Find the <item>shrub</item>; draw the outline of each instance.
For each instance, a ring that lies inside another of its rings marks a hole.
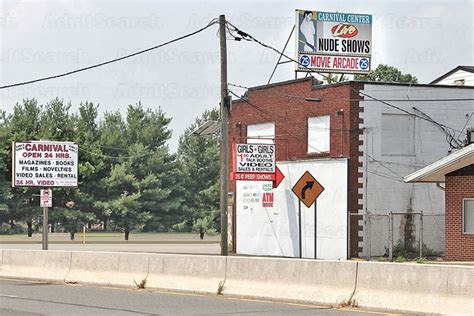
[[[8,224],[2,224],[0,227],[0,235],[8,235],[21,234],[26,232],[26,231],[22,226],[18,225],[14,225],[13,228]]]

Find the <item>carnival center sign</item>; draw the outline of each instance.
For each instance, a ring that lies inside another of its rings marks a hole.
[[[275,170],[276,166],[275,157],[275,144],[236,144],[236,155],[235,159],[236,163],[235,170],[235,180],[251,180],[270,181],[275,179]]]
[[[298,63],[295,70],[309,72],[314,71],[332,73],[366,73],[370,71],[372,48],[372,16],[365,14],[344,13],[300,10],[296,10],[296,50]]]
[[[12,142],[12,186],[17,187],[23,186],[30,187],[40,186],[41,187],[76,187],[78,174],[78,144],[69,142],[32,141],[23,143],[17,142]]]

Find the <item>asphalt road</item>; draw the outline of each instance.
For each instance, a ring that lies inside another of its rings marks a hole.
[[[67,285],[19,280],[0,279],[0,315],[26,316],[41,315],[181,315],[353,315],[370,314],[387,315],[382,313],[357,309],[332,309],[327,307],[305,304],[291,304],[287,303],[231,298],[223,296],[218,296],[172,293],[146,290],[111,288],[76,285]]]

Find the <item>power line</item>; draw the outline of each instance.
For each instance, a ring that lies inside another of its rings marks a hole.
[[[440,123],[435,122],[431,119],[409,112],[409,111],[399,107],[391,104],[385,101],[379,99],[353,88],[350,88],[357,92],[363,96],[379,102],[390,107],[398,110],[407,114],[424,120],[435,124],[442,127],[453,130],[453,131],[462,132],[458,130]]]
[[[258,111],[265,114],[269,117],[273,119],[276,119],[292,123],[296,125],[300,125],[301,123],[294,120],[289,120],[289,116],[282,116],[272,113],[271,113],[260,108],[254,104],[250,104],[248,100],[237,95],[234,91],[230,90],[229,91],[229,92],[241,100],[247,103],[248,103]],[[323,127],[313,127],[312,130],[323,130],[342,131],[356,132],[360,130],[358,129],[353,129],[335,128],[327,127],[329,128]]]
[[[298,61],[292,58],[275,48],[258,40],[251,35],[239,29],[231,23],[227,21],[228,24],[234,28],[233,32],[237,32],[237,34],[243,38],[249,39],[268,49],[272,50],[278,54],[283,56],[293,62],[306,69],[311,70],[311,69],[303,65]],[[379,102],[390,107],[398,110],[407,114],[427,121],[431,122],[433,121],[425,117],[417,115],[397,106],[391,104],[385,101],[381,100],[366,93],[364,93],[352,87],[350,87],[351,90],[363,96]],[[442,124],[439,125],[450,129],[454,131],[461,132],[461,131],[455,129]],[[316,72],[317,73],[327,80],[331,78],[323,74]],[[362,101],[361,99],[356,101]]]
[[[380,101],[393,102],[449,102],[470,101],[474,101],[474,98],[446,98],[442,99],[380,99]],[[304,99],[309,98],[303,96],[287,94],[278,92],[270,92],[272,93],[291,98],[300,99]],[[369,100],[353,99],[347,99],[341,98],[334,102],[346,101],[350,102],[355,101],[360,101],[369,102],[367,101],[379,102],[379,100],[375,100],[371,99]],[[245,89],[251,89],[248,87],[232,83],[228,83],[228,85],[238,88]]]
[[[423,115],[428,118],[442,130],[445,134],[446,140],[451,149],[457,148],[461,148],[462,146],[459,141],[454,138],[455,136],[455,132],[451,132],[444,127],[439,123],[437,122],[428,115],[419,109],[415,107],[413,107],[414,110],[419,112]],[[454,141],[455,145],[452,145]]]
[[[63,77],[95,68],[99,67],[133,57],[165,46],[192,36],[197,34],[205,30],[213,25],[217,23],[217,19],[212,19],[206,26],[199,29],[195,31],[179,37],[158,45],[130,54],[117,58],[100,63],[74,70],[64,73],[36,79],[18,83],[1,86],[0,85],[0,89],[5,89],[20,86],[26,85],[34,83],[58,78]]]
[[[397,178],[386,174],[373,171],[369,170],[368,169],[368,173],[370,173],[381,177],[395,181],[401,182],[402,183],[406,183],[402,180]]]
[[[92,155],[104,158],[113,159],[128,159],[139,158],[151,155],[152,155],[156,152],[151,152],[140,155],[132,156],[110,156],[97,153],[91,152],[82,148],[83,147],[79,147],[79,150],[87,153]]]
[[[229,94],[230,93],[241,100],[247,103],[251,106],[256,110],[270,117],[270,118],[274,118],[276,116],[261,109],[257,106],[248,100],[245,99],[239,96],[234,92],[231,90],[229,90]],[[299,139],[298,138],[285,128],[284,128],[280,126],[279,128],[280,128],[287,133],[287,134],[295,139]],[[325,151],[323,151],[313,146],[308,143],[308,147],[310,147],[315,150],[321,153]]]
[[[401,179],[402,178],[403,178],[399,173],[388,167],[382,162],[369,155],[370,154],[366,153],[368,157],[378,164],[382,167],[384,168]]]
[[[391,161],[384,160],[380,160],[368,155],[368,157],[375,161],[380,162],[378,163],[386,164],[402,166],[409,167],[414,167],[418,168],[418,169],[426,166],[426,164],[417,164],[403,163]]]
[[[446,136],[446,140],[451,148],[459,148],[459,142],[456,147],[451,142],[457,142],[454,138],[454,132],[448,130],[456,131],[460,133],[459,135],[464,132],[437,122],[425,113],[413,107],[414,110],[418,110],[423,116],[418,115],[414,113],[408,112],[407,110],[394,106],[401,111],[410,115],[418,118],[423,119],[436,125],[444,132]],[[382,102],[387,102],[387,100],[376,99],[372,97],[373,99],[366,100],[356,99],[343,99],[324,101],[327,102],[337,102],[346,101],[350,102],[352,101],[365,102],[369,101]],[[275,91],[272,91],[269,93],[300,100],[305,100],[309,97],[288,94]],[[228,83],[228,85],[238,88],[245,89],[249,89],[251,88],[238,84]],[[404,100],[394,100],[397,101],[412,102],[414,100]],[[471,100],[469,99],[451,99],[456,101],[465,100]],[[362,94],[364,94],[358,90],[351,88],[353,90]],[[418,101],[430,101],[430,100],[420,100]],[[431,100],[434,101],[438,100]],[[287,120],[287,118],[284,119]]]

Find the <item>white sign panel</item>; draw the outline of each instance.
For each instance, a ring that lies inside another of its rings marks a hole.
[[[77,187],[78,165],[78,145],[73,143],[67,142],[32,141],[33,142],[21,143],[13,142],[12,146],[13,156],[12,186],[23,186],[62,187]]]
[[[366,73],[370,70],[370,66],[372,50],[372,15],[363,14],[296,10],[296,44],[297,60],[301,63],[297,65],[297,71],[313,71],[337,73]]]
[[[311,71],[325,72],[338,73],[365,73],[369,71],[370,65],[370,57],[357,57],[329,55],[311,54],[312,55],[301,54],[299,59],[301,64],[302,65],[311,69]],[[302,66],[300,66],[301,70],[304,70]]]
[[[294,257],[299,257],[298,208],[298,199],[290,190],[305,171],[309,171],[325,188],[324,193],[317,198],[317,255],[319,259],[343,260],[347,259],[348,204],[347,159],[315,159],[311,160],[278,163],[278,167],[286,176],[277,188],[272,188],[272,183],[264,181],[236,181],[236,250],[237,254]],[[302,204],[301,220],[302,228],[302,258],[314,258],[314,207],[307,208]]]
[[[236,173],[275,173],[275,144],[236,144]]]
[[[41,189],[40,192],[40,207],[52,207],[52,190],[50,189]]]

